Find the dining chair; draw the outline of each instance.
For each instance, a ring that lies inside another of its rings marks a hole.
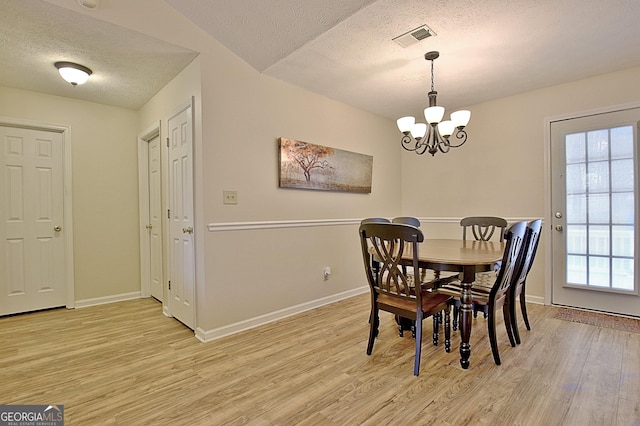
[[[408,319],[396,316],[396,321],[398,325],[399,336],[403,338],[403,330],[411,330],[413,336],[415,339],[415,324]],[[399,223],[413,226],[420,228],[421,224],[420,220],[415,217],[407,216],[401,216],[391,219],[392,223]],[[422,283],[433,280],[441,280],[441,275],[440,271],[429,270],[422,268],[420,273]],[[441,323],[440,315],[437,316],[439,323]],[[427,274],[429,274],[430,280],[427,279]],[[404,266],[406,272],[406,267]]]
[[[406,216],[401,216],[403,217],[396,217],[392,219],[392,223],[396,223],[407,224],[415,227],[420,228],[421,224],[418,218]]]
[[[490,241],[497,229],[499,232],[497,241],[503,241],[504,237],[504,233],[508,225],[507,221],[503,218],[499,217],[484,216],[471,216],[461,219],[460,224],[463,229],[463,240],[467,240],[467,228],[469,228],[475,240],[482,241]]]
[[[370,223],[391,223],[391,220],[381,217],[369,217],[371,218],[366,218],[361,220],[361,224]]]
[[[392,223],[396,223],[405,224],[413,226],[419,229],[421,225],[420,220],[414,217],[404,216],[402,217],[396,217],[391,220]],[[400,328],[400,337],[402,337],[402,327],[399,322]],[[405,274],[406,272],[406,266],[403,266],[404,270]],[[423,274],[425,272],[424,268],[423,270]],[[424,275],[423,277],[423,282],[424,280]]]
[[[391,223],[391,220],[386,218],[380,217],[370,217],[361,220],[361,224],[374,223]],[[371,254],[371,262],[370,264],[372,268],[372,273],[376,280],[378,276],[379,270],[379,262],[375,258],[373,254]],[[402,338],[402,328],[400,328],[400,335]],[[399,327],[402,327],[399,322]],[[371,318],[369,321],[371,322]]]
[[[371,218],[366,218],[361,220],[361,226],[362,224],[373,223],[391,223],[391,220],[381,217],[369,217]],[[371,264],[373,268],[374,272],[374,276],[378,277],[377,276],[379,269],[379,262],[376,261],[372,253],[372,260]]]
[[[436,319],[436,314],[444,312],[445,351],[450,349],[449,303],[451,296],[430,291],[429,284],[422,283],[419,275],[418,258],[419,244],[425,240],[420,229],[410,225],[387,223],[365,223],[360,226],[359,231],[366,276],[370,288],[371,304],[369,338],[366,353],[371,356],[374,342],[379,332],[379,311],[385,311],[415,321],[415,348],[414,375],[419,375],[422,339],[422,321],[430,316],[434,316],[433,337],[434,346],[438,344],[439,334],[439,323]],[[411,260],[406,262],[412,267],[410,277],[402,268],[402,257],[410,255]],[[377,276],[373,274],[371,251],[380,264],[380,270]]]
[[[490,241],[497,230],[497,241],[503,242],[504,238],[504,233],[509,223],[504,218],[491,216],[471,216],[463,218],[460,222],[463,232],[463,240],[467,240],[467,227],[471,231],[470,233],[476,241]],[[476,274],[475,286],[490,287],[495,279],[497,273],[495,272],[484,272]],[[477,305],[473,304],[473,316],[476,317],[478,312],[482,310],[485,320],[488,316],[488,307],[485,305]],[[459,306],[455,304],[454,309],[454,330],[457,330],[457,315]]]
[[[511,326],[516,344],[521,344],[517,323],[516,306],[518,299],[525,324],[527,330],[531,330],[526,307],[525,295],[526,279],[534,261],[542,230],[542,219],[537,219],[532,221],[528,224],[526,236],[524,244],[522,260],[520,265],[520,269],[516,275],[511,287],[509,294],[508,302],[510,311]]]
[[[500,268],[492,286],[488,288],[472,286],[471,291],[472,303],[488,306],[488,318],[487,323],[488,333],[494,360],[497,365],[501,364],[497,343],[495,326],[496,320],[496,311],[501,307],[508,337],[511,345],[516,346],[512,332],[510,312],[508,304],[509,289],[514,280],[515,275],[519,269],[522,258],[525,237],[528,225],[526,221],[514,223],[504,234],[505,246]],[[439,287],[435,292],[455,297],[459,302],[460,298],[462,285],[460,281],[454,281]]]

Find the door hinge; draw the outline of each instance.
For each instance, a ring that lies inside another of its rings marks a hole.
[[[169,279],[168,284],[168,289],[171,290],[171,282]]]
[[[168,214],[167,218],[170,219],[170,209],[167,210]]]
[[[166,139],[166,146],[169,147],[169,143],[170,141],[168,136]]]

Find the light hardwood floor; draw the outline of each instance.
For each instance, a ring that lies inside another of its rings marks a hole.
[[[424,425],[498,424],[513,425],[640,425],[640,334],[553,319],[555,307],[529,306],[532,331],[521,330],[523,344],[511,349],[502,323],[497,324],[502,366],[493,364],[484,318],[473,320],[471,368],[463,371],[459,365],[458,336],[453,336],[453,351],[447,355],[442,345],[435,348],[430,342],[431,320],[426,320],[420,377],[412,376],[414,343],[408,332],[400,339],[391,316],[383,313],[380,334],[371,357],[365,354],[368,329],[369,295],[362,295],[204,345],[196,340],[192,332],[175,320],[162,316],[161,305],[151,298],[74,310],[61,309],[0,318],[0,404],[64,404],[66,425],[240,425]]]

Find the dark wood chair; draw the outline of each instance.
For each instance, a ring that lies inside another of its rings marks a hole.
[[[405,330],[411,330],[413,338],[415,338],[415,323],[409,319],[396,316],[396,321],[398,325],[399,336],[402,337]],[[405,216],[396,217],[391,220],[392,223],[396,223],[405,224],[420,228],[421,224],[420,220],[415,217]],[[439,271],[433,271],[422,268],[420,272],[421,280],[423,283],[428,281],[441,279],[441,275]],[[440,314],[437,316],[439,323],[442,323],[442,319]],[[402,266],[405,268],[404,272],[406,273],[406,267]]]
[[[515,346],[511,323],[510,310],[508,304],[509,289],[514,280],[516,275],[519,270],[522,259],[524,243],[527,227],[527,221],[522,221],[511,226],[505,233],[506,242],[500,268],[494,283],[490,288],[479,288],[472,286],[472,303],[486,305],[488,309],[488,319],[487,323],[488,333],[494,360],[497,365],[501,363],[497,344],[495,323],[497,309],[502,308],[505,325],[511,346]],[[454,281],[439,287],[436,292],[454,297],[459,301],[461,290],[461,281]]]
[[[435,315],[441,312],[445,313],[445,349],[450,350],[449,306],[450,296],[432,292],[428,285],[421,282],[419,274],[418,259],[419,243],[425,239],[419,228],[404,224],[366,223],[360,226],[359,230],[363,259],[371,296],[370,330],[366,354],[371,355],[375,339],[379,331],[379,311],[385,311],[415,321],[416,336],[415,347],[414,376],[419,374],[422,339],[422,320],[434,315],[433,342],[437,346],[439,325]],[[373,273],[371,251],[380,265],[380,271],[376,277]],[[410,276],[402,270],[403,263],[412,267]],[[407,253],[411,253],[411,260],[401,260]]]
[[[504,233],[509,223],[503,218],[490,216],[471,216],[463,218],[460,222],[463,232],[463,240],[467,240],[467,229],[471,230],[469,233],[476,241],[490,241],[495,233],[499,242],[504,241]],[[490,288],[495,280],[496,274],[490,272],[488,273],[480,273],[476,275],[476,280],[474,285],[478,287]],[[485,319],[488,315],[488,307],[485,305],[478,305],[474,304],[473,309],[473,316],[476,317],[479,311],[483,312]],[[454,308],[454,322],[453,326],[456,331],[457,325],[458,304]]]
[[[387,219],[388,218],[376,217],[372,217],[370,218],[366,218],[361,220],[361,226],[362,224],[373,223],[391,223],[391,220]],[[372,254],[372,259],[371,264],[374,271],[374,276],[376,276],[376,278],[379,271],[379,262],[377,262],[373,256]]]
[[[498,241],[504,241],[504,234],[508,224],[506,220],[500,217],[489,217],[473,216],[463,218],[460,222],[460,224],[463,228],[463,240],[467,240],[467,228],[469,228],[474,239],[480,241],[490,241],[496,230],[498,230]]]
[[[396,223],[405,224],[413,226],[419,229],[421,225],[420,220],[414,217],[402,216],[404,217],[396,217],[391,220],[392,223]],[[400,336],[401,338],[403,334],[402,335],[403,325],[399,322],[398,321],[399,326]],[[406,268],[407,267],[403,266],[405,268],[404,272],[406,273]],[[423,280],[424,282],[424,278],[423,276]],[[423,272],[425,272],[424,269]]]
[[[403,216],[401,217],[396,217],[392,219],[392,223],[408,224],[409,225],[419,228],[421,225],[420,220],[414,217]]]
[[[531,330],[528,318],[525,299],[525,295],[526,279],[534,261],[542,230],[542,220],[538,219],[532,221],[528,224],[523,256],[519,271],[512,284],[508,301],[510,312],[511,326],[516,344],[521,344],[517,323],[516,306],[518,299],[520,305],[522,314],[525,324],[527,330]]]
[[[370,223],[391,223],[391,220],[387,219],[388,218],[376,217],[372,217],[370,218],[366,218],[361,220],[361,224]]]

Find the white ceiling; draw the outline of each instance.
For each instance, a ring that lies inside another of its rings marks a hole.
[[[200,0],[164,0],[171,6],[210,34],[260,72],[391,119],[404,115],[418,115],[426,105],[426,94],[430,89],[429,64],[423,54],[434,49],[440,51],[440,58],[435,61],[435,82],[439,103],[450,109],[640,65],[640,0]],[[116,104],[118,98],[128,99],[133,108],[146,98],[159,87],[152,83],[168,76],[155,76],[159,63],[166,65],[166,74],[173,76],[192,60],[195,54],[122,28],[36,0],[0,0],[0,84],[51,93],[53,84],[61,85],[56,95],[82,97],[80,88],[73,89],[48,70],[56,60],[74,60],[97,70],[94,79],[101,83],[96,90],[83,85],[82,91],[94,90],[103,103]],[[438,34],[404,49],[391,39],[424,24]],[[127,0],[110,0],[110,7],[127,7]]]
[[[439,92],[438,103],[450,109],[640,65],[640,0],[299,0],[165,0],[170,5],[209,33],[261,72],[388,118],[420,114],[427,103],[426,93],[430,90],[430,63],[424,60],[424,53],[437,49],[441,55],[435,62],[435,88]],[[424,24],[438,34],[407,48],[400,47],[391,39]]]
[[[197,53],[169,44],[125,28],[38,0],[0,0],[0,85],[78,99],[137,110],[170,81],[196,57]],[[93,70],[90,82],[82,86],[74,87],[62,80],[54,66],[56,61],[67,61],[79,63]],[[69,3],[78,8],[82,7],[74,0]]]

